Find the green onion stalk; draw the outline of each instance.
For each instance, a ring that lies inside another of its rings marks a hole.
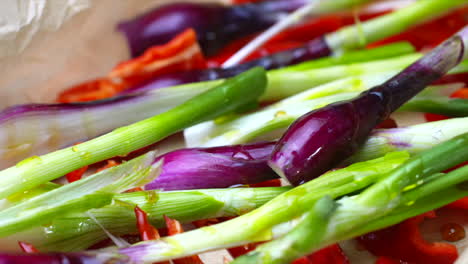
[[[395,152],[374,160],[354,164],[348,167],[328,173],[303,185],[295,188],[278,196],[261,207],[253,211],[231,220],[215,225],[198,229],[158,240],[137,244],[133,247],[118,250],[123,254],[131,253],[135,249],[144,249],[144,254],[140,254],[142,258],[134,261],[138,263],[144,263],[155,262],[199,253],[208,250],[224,248],[255,242],[270,240],[276,236],[273,227],[298,217],[305,211],[310,210],[310,206],[319,199],[326,195],[334,199],[364,188],[377,181],[386,173],[391,171],[405,162],[410,156],[405,152]]]
[[[278,239],[261,246],[254,251],[235,260],[234,263],[286,263],[333,243],[354,237],[395,224],[408,218],[451,202],[467,195],[468,190],[456,186],[468,179],[468,165],[448,173],[438,173],[468,159],[468,149],[461,150],[468,142],[468,133],[467,133],[437,146],[412,158],[373,185],[356,195],[346,196],[336,201],[338,205],[334,213],[335,204],[321,200],[317,201],[312,211],[304,216],[304,220],[283,236]],[[303,239],[299,232],[312,235],[315,237],[309,241]],[[447,195],[442,199],[445,203],[433,203],[428,201],[438,201],[441,194]]]
[[[238,216],[254,210],[280,194],[291,189],[291,187],[265,187],[263,188],[237,188],[163,192],[150,191],[116,194],[112,204],[88,211],[96,220],[91,219],[88,214],[77,211],[67,215],[59,215],[42,226],[30,229],[14,235],[1,238],[0,243],[2,247],[11,250],[19,249],[15,241],[27,241],[43,252],[72,251],[84,250],[108,237],[99,225],[115,236],[131,234],[138,234],[134,209],[137,205],[148,214],[149,221],[156,227],[165,227],[164,214],[183,223],[189,223],[198,220],[220,217]]]
[[[17,232],[25,230],[48,223],[54,219],[63,215],[74,213],[85,212],[90,209],[102,207],[111,203],[115,193],[117,193],[146,184],[152,181],[159,175],[161,162],[154,163],[155,153],[150,152],[133,160],[97,173],[82,180],[74,182],[38,195],[28,199],[14,203],[10,206],[0,211],[0,237],[11,235]],[[26,196],[30,195],[26,192]]]
[[[60,150],[38,157],[32,157],[20,162],[14,166],[0,172],[0,198],[5,198],[16,193],[21,192],[60,177],[69,172],[94,163],[117,156],[120,156],[152,144],[174,133],[197,123],[217,117],[239,109],[257,101],[258,97],[264,92],[266,85],[265,71],[259,67],[251,70],[224,82],[215,88],[195,97],[176,107],[166,112],[124,127],[119,128],[109,133],[78,145]]]
[[[371,88],[388,79],[396,72],[390,71],[377,74],[362,75],[341,79],[316,87],[307,90],[263,108],[253,113],[243,114],[233,114],[229,116],[202,123],[187,129],[184,132],[186,143],[189,147],[208,147],[226,145],[241,144],[261,140],[274,140],[280,137],[287,127],[293,123],[299,117],[311,111],[339,101],[346,100],[356,97],[361,92]],[[399,111],[424,111],[452,116],[466,116],[468,111],[468,99],[450,99],[445,93],[453,91],[461,87],[458,83],[450,85],[429,86],[426,90],[404,105]]]
[[[197,220],[215,217],[241,215],[258,207],[288,189],[286,186],[280,188],[240,189],[210,190],[200,190],[176,192],[156,192],[152,191],[120,194],[115,195],[113,205],[90,211],[102,226],[114,235],[122,235],[136,232],[135,219],[132,208],[137,205],[149,213],[149,219],[153,225],[160,227],[164,225],[162,218],[164,214],[185,223]],[[346,162],[348,163],[369,160],[381,157],[393,151],[406,151],[412,155],[414,155],[468,131],[468,117],[420,124],[402,128],[375,130],[359,152]],[[107,237],[96,222],[87,215],[75,212],[69,216],[65,217],[61,216],[55,218],[45,227],[36,228],[15,236],[17,238],[5,237],[3,241],[29,241],[44,251],[64,250],[65,251],[82,250]],[[9,200],[15,201],[22,197],[17,195]],[[31,191],[26,192],[26,198],[31,198]],[[48,184],[42,191],[50,191]],[[2,244],[5,248],[8,243]],[[32,192],[36,193],[39,188]]]
[[[207,218],[242,215],[256,208],[289,189],[289,186],[279,188],[268,188],[246,189],[240,188],[185,191],[175,192],[156,192],[152,191],[118,194],[114,198],[114,203],[99,209],[94,209],[90,211],[104,228],[116,236],[137,232],[133,207],[137,205],[147,211],[152,224],[158,227],[164,226],[162,215],[167,215],[184,223]],[[438,144],[468,131],[468,117],[427,123],[401,128],[376,130],[357,154],[346,163],[368,160],[381,157],[390,152],[404,150],[413,155],[433,147]],[[45,226],[33,229],[16,235],[12,237],[4,237],[2,241],[28,241],[32,243],[43,251],[71,251],[82,250],[106,238],[106,235],[97,223],[87,215],[75,212],[69,216],[62,216],[56,217]],[[50,191],[49,186],[45,186],[43,191]],[[31,191],[27,191],[26,196],[31,198]],[[21,196],[17,195],[12,200],[18,200]],[[7,247],[10,243],[4,242],[2,246]],[[11,246],[16,248],[16,244]]]
[[[306,254],[341,240],[362,234],[355,231],[368,225],[373,225],[382,228],[397,222],[392,221],[404,215],[410,215],[409,211],[416,212],[420,209],[412,206],[420,200],[428,199],[460,184],[468,179],[466,166],[446,174],[440,172],[467,160],[468,154],[468,132],[455,138],[445,142],[408,160],[408,155],[403,152],[392,153],[375,160],[354,164],[347,168],[331,172],[282,194],[256,210],[226,222],[154,241],[141,242],[127,248],[115,249],[107,249],[106,253],[113,252],[127,256],[135,263],[151,263],[200,253],[204,251],[235,246],[253,242],[270,240],[276,237],[283,237],[297,226],[298,219],[311,210],[319,200],[327,196],[336,201],[338,206],[331,216],[312,222],[323,224],[326,220],[326,233],[316,231],[318,236],[309,248],[303,245],[295,246],[304,250],[301,254]],[[270,263],[272,257],[282,254],[277,250],[275,255],[262,253],[260,249],[246,256],[257,255],[255,263]],[[461,189],[445,201],[451,202],[467,195],[468,191]],[[387,214],[391,216],[391,221],[386,219]],[[309,226],[314,229],[323,227]],[[367,233],[372,229],[365,229]]]

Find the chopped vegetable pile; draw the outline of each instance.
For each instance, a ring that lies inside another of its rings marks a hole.
[[[371,0],[233,0],[230,5],[198,3],[172,3],[157,7],[133,19],[115,25],[126,38],[132,58],[117,65],[105,76],[66,88],[57,98],[57,103],[18,105],[0,111],[0,263],[148,263],[209,264],[217,257],[216,263],[240,263],[349,264],[365,260],[375,264],[418,263],[450,264],[467,262],[466,231],[468,224],[468,7],[466,0],[375,1]],[[170,142],[183,136],[186,148],[173,148],[161,152],[162,144]],[[401,125],[403,115],[419,116],[419,122]],[[210,261],[202,252],[228,250],[212,255]]]

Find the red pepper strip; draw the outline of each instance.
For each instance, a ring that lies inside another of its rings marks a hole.
[[[139,231],[141,240],[144,241],[151,240],[155,240],[160,238],[159,232],[158,231],[155,227],[150,224],[148,220],[147,213],[145,212],[137,206],[134,209],[135,214],[137,221],[137,227]]]
[[[299,259],[293,262],[293,264],[349,264],[349,261],[347,257],[344,253],[341,248],[337,243],[333,245],[329,246],[318,251],[314,253]]]
[[[196,34],[193,29],[188,29],[178,35],[168,43],[163,45],[154,46],[146,50],[141,56],[119,64],[111,72],[108,76],[111,79],[117,79],[128,87],[135,85],[157,75],[196,69],[204,69],[206,65],[201,49],[198,44]]]
[[[121,63],[114,68],[108,76],[79,84],[68,89],[59,94],[57,101],[64,103],[92,101],[111,97],[133,85],[140,83],[156,75],[187,70],[206,68],[204,58],[198,45],[195,32],[191,29],[187,29],[172,40],[166,44],[151,47],[142,55],[134,59]]]
[[[379,129],[383,129],[396,128],[398,127],[396,121],[390,118],[388,118],[379,124],[374,128]]]
[[[400,264],[400,262],[392,259],[390,258],[384,257],[380,257],[376,260],[375,264]]]
[[[66,175],[67,181],[70,183],[80,180],[86,171],[87,171],[88,167],[89,166],[85,166],[81,168],[71,172],[67,174]]]
[[[39,253],[39,251],[32,245],[26,242],[24,242],[18,241],[18,243],[20,247],[24,253]]]
[[[168,235],[170,236],[182,233],[184,232],[182,225],[177,220],[169,218],[168,216],[164,215],[164,217],[168,231]],[[198,255],[193,255],[195,256],[191,256],[173,260],[171,261],[175,264],[204,264],[203,262]]]
[[[429,113],[425,113],[425,118],[428,122],[437,121],[448,119],[451,118],[443,115]],[[468,88],[461,88],[450,95],[451,98],[455,98],[468,99]]]
[[[368,251],[377,256],[383,256],[403,261],[425,264],[425,263],[438,264],[450,264],[455,262],[458,256],[457,248],[453,245],[446,243],[437,242],[433,243],[425,241],[420,232],[419,225],[426,218],[433,218],[436,216],[434,210],[430,212],[414,217],[394,226],[362,236],[358,240]]]
[[[119,165],[120,163],[114,160],[110,159],[111,160],[107,160],[107,164],[97,170],[96,172],[99,172],[115,166]]]
[[[414,45],[419,50],[433,47],[437,45],[454,34],[466,25],[467,21],[466,15],[468,11],[468,8],[462,8],[452,12],[447,15],[415,27],[403,33],[377,42],[370,45],[370,47],[374,47],[400,41],[408,41]]]
[[[448,208],[461,209],[468,210],[468,197],[465,197],[446,206]]]
[[[249,184],[249,187],[280,187],[281,185],[281,180],[279,179],[272,179],[274,180],[270,180],[254,184]]]
[[[66,175],[67,181],[70,183],[80,180],[86,171],[87,171],[88,167],[89,166],[85,166],[81,168],[71,172],[67,174]],[[73,145],[75,146],[81,143],[82,142],[78,142]]]

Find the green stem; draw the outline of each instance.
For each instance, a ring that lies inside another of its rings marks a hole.
[[[259,207],[275,197],[291,189],[290,187],[266,187],[264,188],[240,188],[185,191],[161,192],[150,191],[116,194],[114,204],[90,211],[93,215],[104,228],[114,235],[136,234],[138,231],[135,224],[134,205],[137,205],[147,213],[151,224],[158,228],[165,227],[164,214],[183,223],[189,223],[193,221],[204,219],[242,215]],[[44,228],[37,228],[21,234],[17,234],[15,240],[8,237],[4,239],[15,241],[28,241],[44,252],[65,251],[76,251],[83,250],[108,237],[97,224],[85,214],[72,214],[56,218]]]
[[[402,32],[417,24],[421,23],[440,16],[454,8],[466,4],[466,0],[421,0],[407,7],[377,18],[355,25],[348,26],[328,35],[326,39],[332,50],[339,51],[349,49],[354,49],[366,46],[368,44]]]
[[[347,64],[314,69],[303,71],[297,71],[275,70],[268,72],[268,85],[266,93],[261,98],[261,100],[268,101],[273,101],[297,94],[313,87],[342,78],[354,76],[378,74],[391,71],[398,71],[404,69],[423,55],[415,53],[402,56],[375,61]]]
[[[385,215],[392,211],[402,203],[402,193],[408,190],[417,188],[428,180],[429,176],[457,165],[467,160],[468,156],[468,133],[465,133],[438,145],[429,150],[416,155],[404,164],[390,173],[390,175],[367,189],[357,196],[342,199],[339,211],[333,218],[333,232],[338,234],[345,233],[352,228],[362,224],[363,219],[370,221],[376,219]],[[445,187],[441,184],[440,188]]]
[[[436,97],[415,97],[400,108],[399,110],[404,111],[416,111],[430,113],[439,114],[448,116],[453,117],[463,117],[468,116],[468,99],[451,98],[445,97],[446,98]]]
[[[379,129],[374,131],[358,152],[348,159],[346,163],[350,164],[354,162],[373,159],[381,156],[393,151],[407,151],[413,155],[434,147],[434,146],[464,133],[468,133],[468,117],[464,118],[455,118],[434,122],[424,123],[416,125],[391,129]]]
[[[16,165],[0,172],[0,199],[22,191],[30,189],[41,184],[60,177],[67,173],[87,165],[117,156],[123,155],[154,143],[178,131],[202,121],[211,119],[221,115],[226,114],[255,101],[265,91],[266,79],[264,69],[256,68],[228,80],[217,87],[193,98],[182,104],[166,112],[125,127],[119,128],[109,133],[76,146],[67,148],[38,157],[33,157],[20,162]]]
[[[415,52],[414,47],[410,43],[406,42],[398,42],[374,48],[347,52],[343,54],[336,56],[332,56],[314,60],[286,67],[277,71],[301,71],[321,68],[353,63],[366,62],[385,59],[399,56]]]
[[[150,153],[115,167],[110,168],[83,179],[39,195],[8,208],[0,211],[0,237],[8,236],[17,232],[47,223],[60,216],[72,213],[81,213],[93,208],[98,208],[111,203],[114,194],[139,186],[143,185],[155,179],[159,174],[160,162],[152,166],[155,156],[154,151]]]
[[[346,168],[330,172],[320,177],[280,195],[256,210],[249,213],[223,223],[198,229],[155,241],[141,242],[127,249],[131,251],[136,248],[149,248],[142,256],[141,262],[154,262],[196,254],[209,249],[223,248],[272,239],[275,235],[273,228],[279,224],[286,222],[310,210],[310,205],[314,203],[321,198],[328,195],[333,199],[361,189],[378,180],[381,176],[397,167],[408,158],[407,153],[391,153],[379,159],[354,164]]]
[[[304,218],[300,220],[299,224],[288,233],[282,237],[260,246],[254,251],[235,259],[231,264],[251,264],[264,263],[277,264],[290,263],[308,253],[314,248],[320,245],[326,232],[326,228],[333,212],[336,208],[335,202],[327,196],[318,200],[309,212],[305,214]]]

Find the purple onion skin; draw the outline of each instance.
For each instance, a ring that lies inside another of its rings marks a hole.
[[[152,182],[145,186],[145,189],[176,190],[203,189],[210,188],[224,188],[236,185],[245,184],[251,184],[273,179],[278,178],[275,172],[268,166],[267,161],[275,145],[273,142],[244,145],[227,146],[210,148],[194,148],[177,150],[160,156],[156,160],[164,159],[162,173]]]
[[[441,77],[460,62],[464,55],[464,47],[463,40],[468,41],[468,27],[463,31],[453,37],[401,72],[386,82],[363,93],[355,99],[336,103],[306,114],[292,124],[277,144],[268,163],[276,172],[293,185],[299,185],[315,178],[338,165],[357,151],[361,144],[365,142],[373,128],[379,123],[387,118],[394,111],[430,84]]]
[[[78,253],[61,253],[39,254],[29,254],[17,255],[1,253],[0,256],[0,264],[104,264],[108,263],[119,264],[130,263],[129,260],[120,259],[104,260],[100,260],[94,256]]]
[[[228,68],[214,68],[203,70],[198,70],[174,73],[156,76],[142,84],[138,85],[127,90],[127,92],[141,92],[161,88],[189,83],[208,81],[232,77],[257,66],[267,69],[276,69],[306,61],[328,56],[332,54],[332,50],[331,50],[323,37],[319,37],[300,47],[295,48],[280,52]]]
[[[177,3],[165,5],[150,11],[134,19],[119,24],[117,28],[126,35],[130,48],[132,57],[139,56],[148,48],[154,45],[160,45],[166,43],[180,33],[189,28],[195,29],[200,44],[203,50],[206,55],[212,55],[227,44],[235,39],[266,29],[277,21],[280,14],[291,12],[304,5],[308,1],[302,0],[269,0],[258,3],[238,5],[230,7],[216,4]]]

